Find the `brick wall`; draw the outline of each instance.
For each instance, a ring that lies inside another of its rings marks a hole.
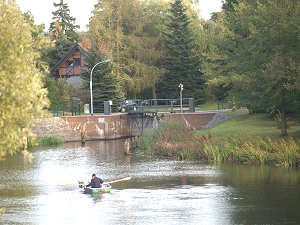
[[[127,137],[131,135],[130,122],[127,117],[120,114],[115,114],[113,115],[97,115],[89,116],[91,115],[83,116],[65,116],[61,117],[74,131],[79,133],[84,132],[86,140],[109,139],[115,139],[120,138]]]
[[[85,140],[111,139],[125,138],[133,135],[131,128],[132,125],[130,124],[131,120],[126,114],[113,114],[111,115],[99,115],[66,116],[60,117],[77,133],[85,132]],[[214,112],[204,112],[206,113],[201,113],[165,114],[164,116],[164,120],[172,120],[183,121],[193,130],[200,130],[213,118],[216,113]]]

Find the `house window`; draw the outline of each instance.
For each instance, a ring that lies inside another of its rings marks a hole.
[[[73,61],[67,61],[67,67],[73,67],[74,66]]]
[[[81,66],[81,59],[79,58],[74,58],[74,66]]]

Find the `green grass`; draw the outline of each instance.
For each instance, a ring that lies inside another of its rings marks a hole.
[[[268,164],[284,166],[300,166],[300,126],[296,119],[288,119],[289,128],[288,131],[288,136],[282,137],[280,129],[277,128],[277,124],[272,114],[257,114],[249,115],[247,110],[222,111],[233,118],[220,124],[209,130],[196,133],[187,129],[184,125],[177,121],[165,122],[157,129],[155,129],[139,138],[138,143],[139,147],[149,153],[157,156],[170,157],[181,159],[202,159],[210,161],[216,161],[239,162],[253,164]]]
[[[273,115],[269,114],[256,114],[252,115],[244,114],[239,115],[237,114],[233,115],[233,113],[238,113],[236,110],[235,112],[229,113],[225,113],[234,117],[233,118],[209,130],[198,133],[197,136],[201,135],[205,135],[209,134],[214,137],[220,138],[228,136],[242,137],[246,135],[256,137],[254,136],[259,136],[263,138],[269,137],[274,138],[280,138],[280,129],[277,129],[275,120]],[[297,121],[289,121],[290,128],[288,130],[288,134],[299,140],[300,136],[300,126]]]
[[[196,106],[195,109],[197,111],[208,111],[215,110],[230,109],[231,107],[229,102],[224,102],[222,106],[222,104],[220,101],[219,105],[217,101],[209,101],[204,104]],[[223,105],[223,109],[222,107]]]
[[[58,144],[65,142],[65,141],[57,137],[53,136],[46,136],[40,139],[37,139],[36,142],[38,145],[42,145],[44,146]]]

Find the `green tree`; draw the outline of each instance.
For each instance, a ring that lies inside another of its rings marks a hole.
[[[299,16],[300,8],[298,1],[294,0],[262,0],[258,1],[240,1],[238,5],[234,5],[235,11],[227,14],[221,22],[223,37],[223,45],[227,46],[226,50],[219,48],[220,54],[224,60],[224,67],[219,69],[222,71],[228,70],[229,79],[233,85],[231,93],[238,99],[244,103],[251,111],[273,110],[277,108],[281,110],[281,135],[287,135],[286,124],[286,112],[289,101],[288,97],[290,92],[299,90],[299,68],[300,58],[297,50],[300,46],[299,35],[300,31],[299,21],[294,19]],[[217,77],[211,77],[212,80]]]
[[[104,108],[104,101],[110,100],[113,102],[112,111],[117,112],[120,101],[124,98],[124,92],[121,86],[121,82],[117,75],[113,72],[113,68],[111,62],[105,62],[104,54],[98,51],[97,50],[97,46],[94,48],[92,44],[90,50],[86,53],[85,60],[86,64],[89,66],[90,70],[82,70],[82,77],[84,81],[83,86],[84,89],[90,89],[90,77],[92,68],[94,68],[92,75],[93,100],[93,111],[97,113],[103,112]]]
[[[145,1],[131,0],[126,1],[116,0],[111,1],[105,0],[99,0],[96,6],[89,24],[89,39],[98,39],[98,43],[107,49],[107,57],[113,60],[115,72],[123,82],[123,86],[127,93],[133,93],[135,99],[136,94],[148,87],[154,87],[154,85],[160,78],[164,72],[157,64],[157,60],[162,52],[158,47],[160,35],[157,32],[158,24],[156,29],[151,29],[156,31],[151,34],[150,20],[150,13],[159,15],[159,10],[157,7],[154,12],[147,10],[154,5]],[[145,9],[147,5],[149,8]],[[158,36],[153,35],[158,34]]]
[[[68,84],[63,78],[58,78],[46,77],[45,80],[45,86],[47,87],[48,91],[48,98],[50,101],[50,105],[53,106],[61,107],[65,105],[67,100],[68,100],[73,93],[74,92],[74,88],[73,86]]]
[[[49,48],[53,47],[53,45],[50,38],[44,35],[45,24],[35,24],[34,18],[30,11],[29,11],[23,14],[25,19],[30,26],[30,29],[32,37],[32,45],[35,50],[39,53],[36,58],[36,66],[42,71],[48,71],[49,66],[48,61],[49,61],[48,56],[48,52]]]
[[[152,91],[148,98],[157,99],[156,91],[156,87],[163,78],[166,71],[161,62],[161,59],[165,57],[165,50],[163,42],[163,38],[164,20],[167,15],[168,5],[165,1],[157,0],[155,1],[151,0],[147,1],[144,1],[143,10],[142,15],[143,13],[144,18],[140,32],[136,34],[138,41],[138,45],[136,45],[135,52],[136,57],[134,59],[137,63],[138,66],[136,67],[139,72],[141,77],[138,81],[141,80],[141,81],[135,90],[138,94],[139,93],[150,88]]]
[[[183,0],[176,0],[171,5],[169,14],[169,18],[166,25],[165,34],[165,43],[167,50],[167,57],[164,61],[164,67],[168,70],[162,82],[160,82],[159,89],[159,98],[178,98],[177,84],[181,82],[184,86],[184,96],[191,98],[194,98],[197,104],[204,103],[206,99],[205,95],[206,91],[204,75],[201,71],[201,65],[200,54],[196,50],[195,42],[196,38],[191,31],[191,23],[187,15],[187,11],[183,4]]]
[[[53,16],[51,24],[50,23],[49,32],[50,34],[57,38],[65,37],[65,38],[73,43],[78,41],[79,36],[76,30],[80,28],[80,26],[75,24],[76,19],[70,15],[70,11],[68,5],[62,0],[59,1],[61,2],[57,3],[53,3],[53,4],[57,10],[53,12],[52,11]]]
[[[49,29],[49,35],[51,39],[54,44],[55,45],[48,49],[48,62],[51,69],[53,67],[57,64],[76,42],[78,42],[79,36],[76,30],[81,27],[75,24],[76,19],[71,16],[67,3],[64,3],[62,0],[58,3],[52,3],[58,10],[52,12],[53,16]],[[52,74],[53,76],[58,77],[58,74]]]
[[[35,66],[35,60],[39,55],[33,47],[31,29],[21,12],[14,3],[5,3],[0,0],[0,28],[1,32],[0,39],[0,54],[5,57],[0,57],[0,147],[0,157],[3,158],[9,154],[13,154],[22,148],[23,140],[32,135],[30,128],[35,119],[47,113],[45,109],[48,105],[48,101],[46,97],[47,91],[43,87],[42,79],[43,75]]]

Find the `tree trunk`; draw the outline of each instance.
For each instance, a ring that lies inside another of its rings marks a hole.
[[[284,105],[282,106],[281,107],[281,136],[286,136],[288,135],[287,131],[287,127],[286,120],[287,120],[286,115],[286,106]]]

